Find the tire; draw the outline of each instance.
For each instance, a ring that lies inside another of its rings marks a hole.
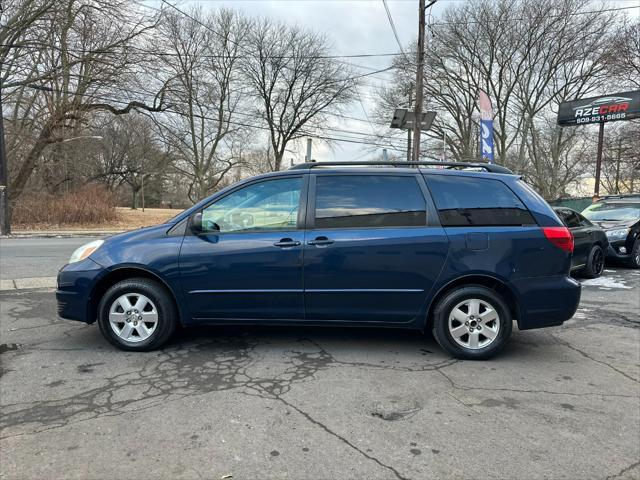
[[[590,278],[596,278],[601,276],[604,271],[605,265],[605,253],[601,246],[597,245],[593,245],[588,255],[586,264],[582,272],[583,276]]]
[[[634,242],[632,249],[632,253],[631,258],[629,261],[629,266],[632,268],[640,268],[640,237],[637,237]]]
[[[160,347],[166,343],[173,333],[178,322],[178,314],[171,295],[164,286],[155,281],[145,278],[131,278],[117,283],[108,289],[101,299],[98,308],[98,322],[101,333],[112,344],[122,350],[131,351],[149,351]]]
[[[434,308],[433,321],[433,334],[436,340],[443,349],[456,358],[471,360],[485,360],[494,356],[503,348],[511,334],[513,320],[509,308],[501,295],[495,291],[486,287],[478,285],[457,287],[439,300]],[[474,329],[472,333],[466,332],[470,328]],[[486,320],[481,317],[491,318],[494,320]],[[478,305],[474,313],[474,305]],[[466,326],[464,322],[470,322]]]

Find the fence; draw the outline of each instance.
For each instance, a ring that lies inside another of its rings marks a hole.
[[[552,201],[547,202],[553,206],[558,206],[570,208],[578,212],[580,212],[592,203],[592,197],[582,197],[578,198],[569,198],[559,199]]]

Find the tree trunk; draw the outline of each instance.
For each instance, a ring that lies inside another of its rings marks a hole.
[[[132,187],[132,205],[131,209],[136,210],[137,208],[137,195],[139,190],[139,186],[138,188]]]
[[[11,201],[15,201],[22,193],[44,149],[51,141],[50,137],[52,132],[52,121],[48,121],[41,131],[35,143],[25,158],[15,178],[11,184],[9,192]]]

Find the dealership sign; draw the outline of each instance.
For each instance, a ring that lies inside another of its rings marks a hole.
[[[558,124],[562,126],[579,125],[583,124],[600,123],[611,121],[628,120],[640,117],[640,90],[596,97],[588,98],[561,103],[558,112]]]

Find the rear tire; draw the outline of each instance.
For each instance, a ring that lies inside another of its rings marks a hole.
[[[440,346],[454,357],[469,360],[485,360],[494,356],[503,348],[511,334],[513,321],[511,313],[502,296],[495,291],[486,287],[478,285],[457,287],[439,300],[434,309],[433,320],[433,335]]]
[[[98,308],[98,323],[102,334],[110,343],[122,350],[131,351],[148,351],[161,347],[172,335],[178,322],[178,314],[171,295],[164,286],[157,282],[146,278],[131,278],[117,283],[108,289],[100,301]]]
[[[596,278],[601,276],[604,270],[605,266],[605,253],[601,246],[598,245],[594,245],[588,255],[586,264],[582,272],[585,277],[590,278]]]

